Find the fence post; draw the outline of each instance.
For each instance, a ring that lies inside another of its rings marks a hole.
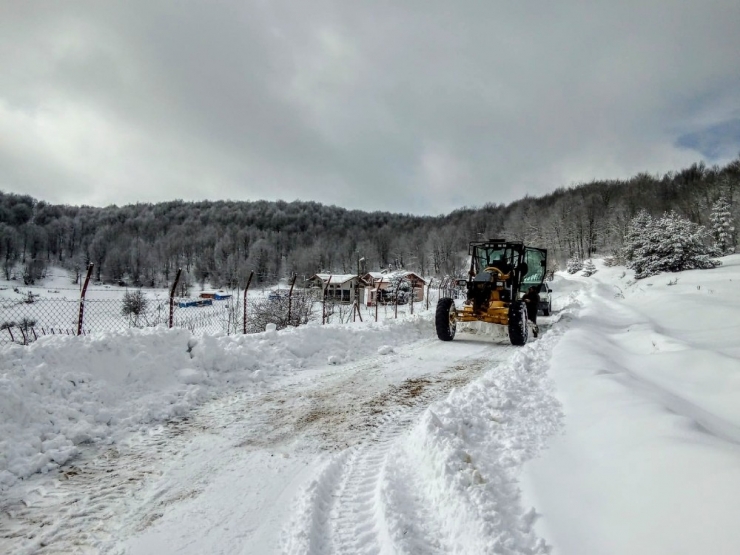
[[[251,271],[245,287],[244,293],[243,304],[243,334],[247,334],[247,293],[251,283],[255,271]]]
[[[410,303],[410,312],[412,316],[414,313],[414,306],[415,292],[414,281],[409,279],[410,283],[411,296]]]
[[[429,295],[431,287],[433,280],[433,278],[430,278],[430,281],[428,285],[427,284],[426,299],[426,310],[430,309],[429,308]]]
[[[394,318],[397,319],[398,305],[398,293],[402,279],[399,279],[398,284],[396,287],[394,297],[395,297],[394,310]]]
[[[294,285],[297,277],[297,273],[294,273],[291,281],[289,294],[288,305],[288,316],[287,325],[291,325],[292,307],[292,297]]]
[[[84,316],[84,307],[86,291],[90,280],[93,268],[93,263],[90,263],[87,268],[87,272],[83,287],[81,292],[78,321],[77,336],[81,335],[82,331]]]
[[[174,308],[174,297],[176,290],[181,274],[181,268],[178,268],[172,287],[170,291],[169,304],[169,326],[170,330],[173,326]]]
[[[378,283],[376,291],[375,300],[375,322],[379,321],[378,320],[378,308],[380,296],[380,289],[381,291],[380,285],[381,285],[383,281],[383,277],[381,277],[379,282]]]
[[[333,276],[331,274],[323,290],[322,309],[322,324],[323,326],[326,322],[326,296],[329,285]]]

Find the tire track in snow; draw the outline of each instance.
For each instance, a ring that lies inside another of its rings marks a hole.
[[[474,359],[449,367],[441,372],[408,380],[377,398],[380,407],[386,403],[399,408],[376,419],[373,432],[360,444],[344,451],[330,461],[317,479],[312,482],[299,500],[298,516],[291,529],[286,530],[283,548],[286,553],[308,555],[398,553],[443,553],[444,549],[431,530],[418,527],[414,530],[414,539],[408,542],[399,542],[395,540],[399,535],[395,528],[404,520],[387,513],[407,510],[411,505],[417,522],[432,522],[431,515],[425,520],[426,509],[419,503],[413,502],[413,495],[405,494],[402,503],[406,509],[400,509],[398,499],[392,501],[387,498],[387,489],[384,485],[390,472],[395,472],[388,468],[388,455],[398,441],[430,403],[455,387],[464,385],[482,373],[483,369],[496,362],[488,359]],[[497,348],[497,358],[506,359],[511,352],[511,347]]]
[[[184,441],[181,428],[189,425],[184,419],[157,428],[157,434],[132,436],[129,442],[110,448],[101,453],[92,447],[80,457],[54,474],[31,477],[26,487],[17,488],[0,505],[0,552],[14,555],[100,553],[107,541],[111,538],[115,527],[114,523],[133,492],[139,489],[152,473],[158,462],[179,449]]]
[[[133,434],[121,443],[103,450],[95,445],[83,447],[82,454],[56,472],[45,475],[36,475],[6,493],[0,504],[0,553],[16,555],[99,553],[104,550],[121,526],[120,519],[122,513],[130,513],[124,527],[133,531],[144,529],[160,518],[167,506],[183,498],[198,495],[198,490],[163,492],[156,498],[147,499],[147,510],[139,510],[132,499],[164,460],[181,452],[192,434],[217,431],[232,426],[242,426],[246,431],[253,427],[260,435],[269,430],[261,442],[273,445],[296,434],[293,425],[281,430],[272,420],[273,413],[259,408],[275,396],[290,397],[305,389],[307,380],[323,384],[342,383],[348,376],[359,374],[369,375],[375,367],[380,367],[382,357],[376,356],[321,373],[315,380],[298,375],[291,376],[258,390],[240,390],[227,397],[206,403],[187,418],[174,420],[143,433]]]
[[[242,448],[287,448],[311,451],[342,451],[326,471],[318,488],[329,495],[324,501],[326,510],[312,513],[319,521],[326,514],[326,527],[316,526],[316,533],[324,539],[337,537],[338,553],[352,549],[348,537],[338,537],[336,530],[346,530],[352,521],[338,521],[330,512],[336,507],[335,515],[343,514],[349,500],[360,485],[377,483],[385,461],[372,457],[373,448],[386,451],[431,401],[453,388],[465,384],[492,361],[472,358],[484,355],[493,360],[508,358],[512,347],[476,341],[477,345],[458,347],[460,358],[456,365],[445,367],[442,361],[456,358],[449,345],[423,340],[406,350],[389,356],[376,356],[333,368],[300,372],[252,390],[240,390],[202,405],[186,419],[177,420],[140,433],[132,434],[119,444],[103,450],[97,444],[84,449],[83,454],[54,474],[35,476],[8,491],[0,504],[0,553],[12,555],[92,553],[118,553],[116,546],[121,538],[152,526],[173,504],[201,493],[188,484],[170,484],[156,491],[156,496],[141,496],[167,460],[181,456],[193,434],[218,433]],[[345,496],[339,505],[332,496],[345,481]],[[368,506],[363,506],[354,522],[369,515]],[[399,384],[396,372],[414,376]],[[365,467],[365,482],[356,478]]]

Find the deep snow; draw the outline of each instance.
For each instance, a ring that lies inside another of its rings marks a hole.
[[[634,282],[630,271],[599,265],[593,277],[559,275],[553,284],[555,317],[542,319],[542,337],[516,349],[488,326],[473,326],[449,344],[435,340],[429,313],[378,324],[311,326],[250,336],[191,336],[183,331],[158,329],[83,337],[45,337],[31,346],[0,349],[0,551],[4,553],[480,553],[735,553],[740,545],[738,487],[740,483],[740,410],[736,401],[740,383],[740,255],[725,257],[721,268],[658,276]]]
[[[524,481],[527,498],[542,516],[535,528],[554,545],[553,554],[591,553],[608,554],[734,554],[740,552],[740,405],[740,255],[724,257],[720,268],[659,275],[635,282],[625,268],[600,268],[592,278],[574,277],[559,283],[561,297],[570,290],[573,300],[581,306],[553,353],[550,372],[565,414],[563,433],[553,438],[546,453],[526,466]]]

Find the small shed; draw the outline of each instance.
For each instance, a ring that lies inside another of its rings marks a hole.
[[[224,300],[228,299],[233,296],[220,290],[218,291],[204,291],[200,293],[199,297],[203,299]]]
[[[212,305],[213,301],[212,299],[206,299],[200,298],[202,299],[191,299],[183,301],[178,302],[178,307],[180,308],[197,307],[208,306]]]

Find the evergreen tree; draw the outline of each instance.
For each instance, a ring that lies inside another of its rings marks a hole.
[[[719,262],[710,258],[713,249],[708,245],[708,235],[706,229],[684,218],[672,211],[663,215],[659,220],[645,218],[645,214],[639,214],[630,224],[628,232],[629,240],[625,237],[625,257],[628,261],[628,267],[635,270],[635,277],[639,279],[667,271],[674,272],[691,269],[707,269],[719,266]]]
[[[575,252],[567,262],[567,273],[574,274],[583,269],[583,262],[579,255]]]
[[[585,263],[583,267],[583,276],[588,277],[596,273],[597,270],[592,260],[588,259]]]
[[[629,222],[624,239],[622,254],[622,258],[627,261],[627,268],[633,268],[631,261],[642,258],[649,249],[651,238],[649,233],[653,226],[653,218],[647,211],[643,209]]]
[[[719,255],[726,255],[734,252],[734,233],[735,229],[732,223],[732,217],[730,204],[725,197],[721,197],[713,204],[710,218],[712,225],[712,236]]]

